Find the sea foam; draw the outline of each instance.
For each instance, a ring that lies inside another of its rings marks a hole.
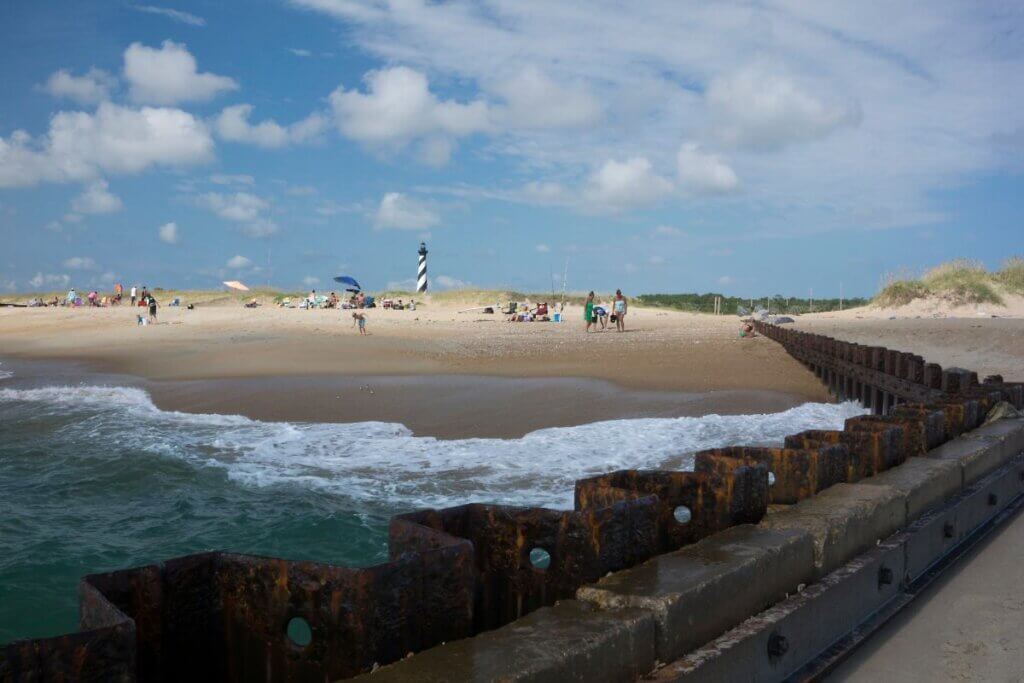
[[[56,386],[24,389],[0,388],[0,407],[17,412],[24,420],[58,414],[68,420],[61,430],[61,439],[97,441],[127,457],[141,452],[185,461],[197,467],[221,468],[231,480],[245,486],[302,486],[349,501],[359,509],[389,511],[419,507],[440,507],[470,502],[486,502],[571,509],[575,479],[623,468],[691,468],[694,451],[735,444],[780,444],[785,435],[803,430],[841,428],[845,419],[865,412],[855,403],[809,403],[774,414],[625,419],[538,430],[516,439],[478,438],[447,440],[415,435],[402,424],[378,422],[340,423],[265,422],[234,415],[184,413],[160,410],[145,391],[133,387]]]

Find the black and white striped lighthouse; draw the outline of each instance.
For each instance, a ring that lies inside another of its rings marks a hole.
[[[420,293],[425,293],[427,289],[427,270],[426,259],[428,251],[425,245],[425,242],[421,242],[418,252],[419,256],[418,263],[417,290]]]

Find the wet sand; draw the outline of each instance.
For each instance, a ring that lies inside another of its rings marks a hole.
[[[805,395],[765,390],[725,390],[705,393],[626,389],[604,380],[581,378],[516,378],[465,375],[341,376],[308,377],[298,376],[188,380],[149,380],[125,374],[97,372],[86,362],[6,360],[0,367],[16,373],[5,385],[35,386],[80,384],[135,387],[145,390],[161,410],[214,414],[236,414],[263,421],[313,422],[355,422],[374,421],[403,424],[417,435],[444,439],[467,438],[516,438],[540,429],[631,418],[697,416],[709,414],[747,414],[780,412],[808,401]]]
[[[771,412],[792,406],[795,401],[822,401],[826,394],[816,379],[776,344],[764,338],[740,339],[738,319],[641,308],[630,311],[625,334],[609,331],[587,334],[571,306],[565,323],[509,323],[500,316],[461,313],[453,306],[429,305],[418,311],[368,311],[368,337],[360,337],[341,311],[226,307],[161,310],[159,326],[136,327],[132,309],[0,309],[0,358],[85,362],[95,371],[151,380],[156,401],[184,410],[198,404],[204,409],[279,419],[334,417],[343,402],[354,419],[391,419],[398,415],[411,427],[421,413],[420,427],[439,434],[445,416],[482,434],[517,434],[532,428],[638,415]],[[466,377],[438,386],[435,378],[392,386],[384,377]],[[336,396],[357,396],[351,390],[372,381],[383,391],[347,401]],[[206,380],[222,380],[222,384],[180,384]]]

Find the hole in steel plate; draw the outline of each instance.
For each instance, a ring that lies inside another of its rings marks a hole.
[[[286,629],[286,633],[290,641],[297,646],[303,648],[310,644],[312,637],[312,631],[308,622],[303,617],[294,617],[288,623]]]
[[[541,547],[534,547],[529,554],[529,559],[532,566],[537,569],[542,570],[549,568],[551,561],[550,553]]]
[[[689,508],[681,505],[676,507],[673,512],[673,516],[676,522],[680,524],[685,524],[689,523],[692,517],[692,514]]]

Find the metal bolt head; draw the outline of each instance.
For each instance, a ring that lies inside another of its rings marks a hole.
[[[948,521],[944,523],[943,529],[944,537],[947,538],[953,538],[955,531],[955,526],[952,521]]]
[[[997,505],[998,501],[998,496],[994,493],[990,493],[988,497],[988,505],[993,506]]]

